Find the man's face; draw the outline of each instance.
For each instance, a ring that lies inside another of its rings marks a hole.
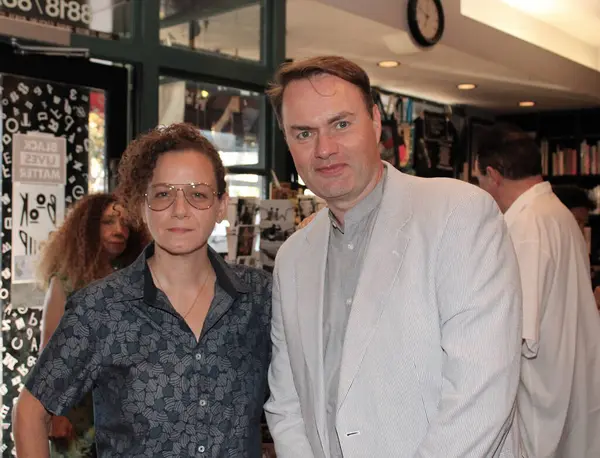
[[[367,110],[362,93],[358,87],[335,76],[324,74],[290,83],[285,90],[282,107],[282,124],[286,139],[297,169],[304,182],[313,192],[333,205],[351,204],[358,201],[368,193],[369,185],[377,181],[381,167],[378,145],[381,129],[381,121],[378,109],[374,106],[371,113]]]

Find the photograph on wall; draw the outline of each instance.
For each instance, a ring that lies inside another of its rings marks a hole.
[[[263,200],[260,205],[260,260],[262,265],[270,270],[274,265],[274,260],[278,250],[285,240],[291,236],[295,230],[296,214],[296,209],[292,200],[284,199],[278,200]]]
[[[257,234],[256,226],[252,225],[241,225],[237,227],[237,246],[236,257],[241,257],[252,256],[254,250],[255,242],[255,238]]]
[[[259,200],[254,198],[238,198],[237,203],[237,217],[235,225],[252,225],[256,224],[256,222],[259,206]]]

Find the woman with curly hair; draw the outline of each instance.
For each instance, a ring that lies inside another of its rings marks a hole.
[[[48,447],[44,439],[49,413],[60,415],[74,405],[86,391],[93,390],[96,444],[99,457],[218,457],[261,458],[261,416],[267,390],[267,372],[270,355],[271,277],[267,272],[242,265],[229,265],[207,243],[214,226],[224,218],[228,204],[223,163],[215,147],[193,126],[184,123],[153,130],[130,144],[119,165],[120,196],[136,224],[145,223],[154,241],[130,266],[78,292],[69,299],[65,316],[26,381],[14,411],[14,432],[18,457],[48,457]]]
[[[58,325],[65,311],[65,305],[67,298],[72,292],[108,275],[117,269],[128,265],[142,252],[145,240],[144,232],[133,229],[125,221],[127,214],[114,195],[101,193],[88,195],[77,201],[58,230],[52,234],[42,251],[37,270],[38,280],[47,292],[45,297],[42,323],[41,348],[45,347]],[[83,401],[64,416],[52,416],[49,434],[51,441],[52,457],[61,457],[74,447],[79,450],[89,448],[89,453],[80,456],[93,456],[93,417],[91,396],[84,396]]]

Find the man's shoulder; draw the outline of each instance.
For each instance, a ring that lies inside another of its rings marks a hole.
[[[403,174],[394,174],[392,178],[395,182],[388,190],[392,192],[394,198],[400,187],[404,188],[403,195],[409,196],[413,216],[421,216],[432,222],[437,218],[444,219],[458,208],[462,207],[466,216],[478,216],[468,211],[468,207],[473,204],[489,206],[499,211],[495,202],[490,194],[480,188],[462,180],[450,178],[426,178]],[[397,205],[402,205],[402,202],[397,202]]]

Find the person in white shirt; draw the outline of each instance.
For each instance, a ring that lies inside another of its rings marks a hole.
[[[551,184],[542,179],[541,153],[534,141],[520,130],[507,126],[498,126],[490,131],[481,141],[477,155],[480,186],[494,197],[505,217],[518,259],[523,291],[523,333],[521,379],[518,394],[518,422],[521,438],[522,456],[530,458],[583,458],[600,457],[600,317],[597,311],[590,281],[588,252],[584,238],[573,215],[552,192]]]

